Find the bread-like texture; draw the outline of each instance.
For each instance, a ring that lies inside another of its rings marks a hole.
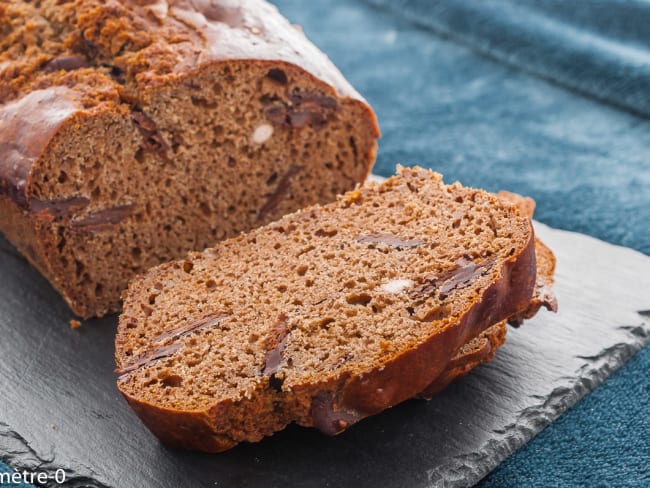
[[[45,275],[80,317],[98,316],[120,309],[120,294],[131,277],[153,265],[183,256],[188,250],[198,250],[310,204],[328,202],[366,178],[374,161],[379,132],[373,111],[331,62],[271,5],[262,0],[186,0],[138,2],[134,0],[47,0],[0,3],[0,231]]]
[[[116,338],[116,358],[119,389],[146,425],[167,445],[207,451],[223,451],[242,441],[257,441],[292,422],[317,428],[328,434],[338,433],[357,421],[422,393],[440,376],[462,365],[452,362],[458,356],[469,360],[473,350],[484,349],[485,331],[528,308],[535,286],[536,268],[533,229],[529,218],[520,215],[515,207],[486,192],[443,183],[439,174],[418,168],[400,169],[399,174],[380,185],[370,184],[346,194],[333,204],[308,208],[200,253],[191,253],[183,260],[164,264],[133,280],[128,288]]]

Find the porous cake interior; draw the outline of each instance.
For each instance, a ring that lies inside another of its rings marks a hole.
[[[309,204],[330,201],[365,178],[375,154],[374,130],[368,108],[359,101],[338,98],[332,90],[291,65],[234,62],[206,66],[198,73],[158,87],[136,103],[99,111],[66,127],[52,144],[49,154],[34,171],[31,192],[33,212],[40,212],[49,244],[48,254],[63,256],[53,266],[62,266],[61,275],[71,277],[60,285],[83,315],[83,304],[93,304],[98,311],[118,310],[120,294],[131,277],[155,264],[183,256],[189,250],[199,250]]]
[[[531,239],[530,223],[511,206],[482,191],[464,188],[457,184],[444,187],[438,175],[422,170],[405,170],[379,187],[373,186],[350,192],[333,204],[302,211],[180,261],[162,265],[130,284],[116,342],[116,359],[121,372],[120,389],[129,396],[164,408],[201,411],[226,399],[237,400],[253,397],[261,391],[276,391],[290,398],[293,387],[322,382],[345,373],[360,374],[379,367],[393,356],[414,346],[456,321],[499,275],[499,262],[521,251]]]

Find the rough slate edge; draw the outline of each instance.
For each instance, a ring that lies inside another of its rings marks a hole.
[[[561,305],[559,316],[543,314],[511,334],[493,364],[481,367],[430,402],[409,402],[357,425],[338,438],[328,439],[304,429],[292,428],[257,445],[246,445],[225,454],[213,457],[168,451],[155,444],[106,383],[111,374],[93,380],[103,385],[101,399],[75,398],[72,392],[68,405],[106,409],[95,412],[99,433],[85,431],[86,436],[99,435],[105,449],[93,451],[86,437],[73,437],[57,444],[47,426],[22,425],[20,434],[5,425],[0,430],[0,453],[16,468],[53,470],[61,466],[70,468],[71,486],[149,486],[166,478],[175,487],[181,479],[197,486],[212,486],[218,473],[221,483],[261,485],[319,484],[324,478],[340,485],[443,486],[470,486],[600,382],[650,340],[649,322],[636,312],[650,309],[649,297],[641,296],[650,286],[650,258],[631,250],[605,244],[595,239],[538,225],[538,233],[556,251],[559,260],[557,290]],[[112,339],[114,319],[106,319],[71,333],[71,347],[88,346],[90,356],[97,355],[101,372],[109,368],[110,358],[105,352]],[[34,271],[11,255],[11,248],[0,240],[0,269],[15,259],[27,282],[41,285],[27,296],[19,296],[31,287],[9,286],[19,292],[9,296],[6,286],[0,287],[15,307],[54,296]],[[59,319],[69,315],[60,300],[44,308]],[[305,450],[316,456],[322,453],[329,464],[312,466],[299,450]],[[283,465],[287,457],[276,459],[275,450],[287,450],[300,461]],[[2,330],[4,336],[32,334],[32,328]],[[89,466],[117,454],[123,454],[112,466]],[[4,361],[21,360],[0,342]],[[349,462],[353,466],[364,466],[367,472],[351,471],[349,465],[334,466],[332,461]],[[40,346],[53,341],[54,336],[39,338],[37,333],[32,339]],[[121,429],[129,435],[116,443],[111,431]],[[27,383],[14,388],[14,399],[26,391]],[[409,469],[393,473],[394,467],[410,461]],[[134,446],[142,448],[142,458],[134,459]],[[87,422],[85,409],[75,423]],[[26,403],[18,407],[23,415],[31,406]],[[89,344],[87,334],[99,340]],[[110,472],[110,468],[122,467],[122,472]],[[331,478],[320,476],[329,469]],[[580,288],[575,289],[575,280],[580,280]],[[234,472],[214,473],[224,469]]]

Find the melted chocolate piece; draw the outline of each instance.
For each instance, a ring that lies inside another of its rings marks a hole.
[[[259,222],[264,219],[267,215],[275,210],[283,197],[289,190],[292,182],[292,178],[302,170],[302,167],[298,166],[291,166],[287,172],[283,176],[278,183],[274,192],[270,194],[266,202],[260,210],[257,217],[257,221]]]
[[[334,396],[332,392],[323,391],[318,393],[312,400],[311,409],[311,415],[315,429],[316,428],[326,435],[335,435],[341,432],[362,418],[358,413],[341,410],[334,410]]]
[[[135,356],[120,369],[116,369],[115,372],[121,375],[131,372],[151,363],[156,360],[162,359],[170,356],[177,352],[182,346],[182,344],[172,344],[170,345],[164,346],[151,350],[145,352]]]
[[[276,102],[265,107],[264,110],[264,115],[273,125],[281,127],[290,127],[290,122],[287,116],[288,107],[284,103],[280,102]]]
[[[162,160],[169,163],[167,153],[169,146],[158,130],[154,121],[148,116],[142,112],[135,109],[132,113],[132,118],[136,126],[142,135],[143,139],[142,150],[158,153]]]
[[[445,295],[457,288],[464,288],[468,286],[477,278],[485,274],[491,269],[495,262],[495,257],[485,259],[485,260],[480,263],[468,262],[465,259],[465,264],[443,276],[440,281],[442,284],[440,287],[440,292]]]
[[[419,305],[423,302],[425,297],[433,295],[437,287],[439,280],[436,276],[428,276],[423,279],[421,284],[415,287],[408,291],[409,296],[416,301],[415,305]],[[414,312],[408,311],[412,315]]]
[[[461,258],[458,262],[459,266],[439,277],[433,275],[425,277],[422,283],[412,289],[409,293],[410,297],[415,301],[415,305],[419,305],[423,303],[427,296],[431,296],[437,291],[439,291],[442,299],[446,298],[446,295],[458,288],[464,288],[468,286],[477,278],[485,274],[495,264],[495,258],[488,258],[478,264],[465,258]]]
[[[217,326],[225,318],[230,316],[222,313],[221,315],[216,315],[206,316],[206,317],[188,322],[178,327],[162,333],[153,338],[152,342],[162,342],[169,338],[176,339],[205,328]]]
[[[275,101],[271,103],[264,109],[264,113],[267,119],[276,126],[287,128],[300,128],[308,125],[317,130],[323,127],[327,121],[328,116],[330,112],[338,109],[338,103],[334,98],[317,93],[305,92],[303,93],[295,92],[288,97],[290,102]]]
[[[77,220],[72,221],[71,226],[72,230],[82,230],[88,232],[99,232],[103,230],[109,229],[113,226],[118,224],[130,216],[134,207],[133,203],[124,205],[116,206],[103,209],[92,212],[84,216]]]
[[[263,375],[270,377],[269,382],[271,387],[280,392],[283,380],[275,376],[279,369],[282,358],[282,353],[287,342],[289,330],[287,322],[288,317],[282,313],[273,327],[266,342],[267,353],[266,353],[264,365],[261,371]]]
[[[316,105],[324,109],[337,109],[337,102],[334,98],[315,92],[300,92],[296,91],[289,96],[289,99],[295,107],[298,107],[311,104]]]
[[[441,278],[441,285],[439,289],[441,293],[446,295],[451,291],[459,287],[464,287],[468,285],[476,278],[482,275],[484,271],[483,269],[472,262],[464,266],[462,266],[448,273]]]
[[[72,71],[90,66],[87,60],[83,56],[77,55],[66,55],[57,57],[46,63],[43,69],[45,73],[49,73],[61,70],[66,71]]]
[[[30,209],[32,213],[42,215],[46,214],[54,218],[69,216],[71,214],[84,208],[89,204],[90,200],[85,197],[78,196],[76,197],[72,197],[60,199],[50,200],[30,199]]]
[[[406,248],[414,248],[427,243],[421,239],[404,240],[397,236],[390,234],[369,234],[367,235],[361,235],[356,238],[357,242],[364,244],[385,244],[399,249]]]

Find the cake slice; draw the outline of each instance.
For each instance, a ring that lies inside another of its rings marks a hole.
[[[313,203],[331,201],[366,178],[374,161],[378,129],[372,109],[320,50],[264,0],[162,1],[129,2],[123,0],[27,1],[0,2],[0,231],[49,279],[75,313],[83,317],[100,316],[120,309],[120,296],[130,278],[156,264],[178,258]]]
[[[164,264],[135,279],[128,288],[116,338],[116,356],[119,389],[147,426],[167,445],[207,451],[223,451],[243,441],[257,441],[293,422],[334,435],[363,418],[421,393],[447,370],[451,360],[486,330],[529,308],[536,280],[534,237],[530,219],[520,214],[516,207],[486,192],[443,183],[439,174],[418,168],[399,170],[399,176],[349,192],[332,204],[308,208],[179,261]]]

